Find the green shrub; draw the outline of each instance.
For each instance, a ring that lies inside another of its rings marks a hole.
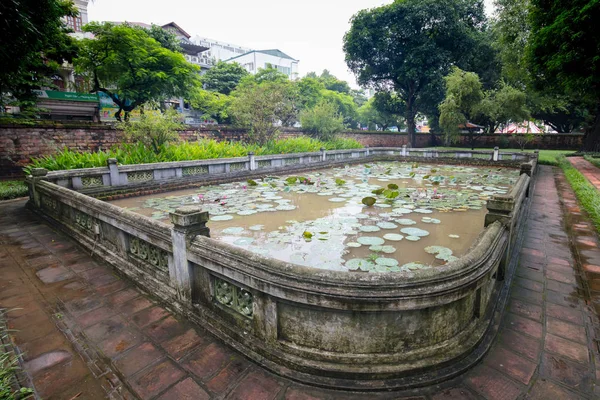
[[[28,388],[17,388],[16,375],[19,369],[18,360],[15,354],[2,344],[2,342],[8,339],[8,331],[6,330],[5,315],[3,310],[0,310],[0,335],[2,336],[2,340],[0,340],[0,399],[5,400],[22,400],[34,397],[33,396],[33,390]]]
[[[312,108],[302,111],[300,115],[300,122],[304,131],[308,132],[315,137],[324,140],[329,140],[333,139],[335,135],[344,129],[343,117],[339,114],[337,106],[331,102],[327,101],[321,101]]]
[[[27,196],[28,192],[28,189],[25,183],[21,181],[0,181],[0,200],[5,200]]]
[[[600,168],[600,159],[591,155],[584,155],[584,159],[591,163],[595,166],[599,168]]]
[[[578,170],[562,155],[558,160],[558,164],[562,169],[567,180],[573,189],[580,203],[592,220],[598,232],[600,232],[600,193],[593,184],[589,182],[587,178]]]
[[[142,115],[139,121],[123,122],[117,124],[118,128],[123,130],[128,139],[142,143],[146,146],[151,148],[156,154],[160,153],[164,146],[168,143],[178,141],[178,136],[177,131],[183,128],[183,124],[179,120],[179,114],[174,110],[167,110],[165,113],[147,112]]]
[[[187,142],[163,145],[159,154],[142,142],[121,145],[110,150],[91,153],[72,151],[66,148],[54,155],[31,159],[31,164],[23,170],[29,175],[32,168],[45,168],[49,170],[63,170],[99,167],[106,166],[108,158],[116,158],[119,164],[126,165],[178,161],[183,161],[222,158],[244,157],[251,151],[258,155],[297,153],[302,152],[315,152],[323,148],[330,150],[361,148],[361,144],[354,139],[336,138],[330,141],[321,141],[308,137],[303,136],[295,138],[268,141],[262,146],[255,144],[246,144],[239,142],[221,142],[214,140],[203,139],[192,143]]]

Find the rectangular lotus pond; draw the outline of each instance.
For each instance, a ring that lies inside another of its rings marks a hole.
[[[396,162],[377,162],[305,173],[300,176],[269,176],[259,179],[211,186],[162,194],[112,201],[116,205],[167,223],[171,212],[182,205],[197,204],[210,213],[209,227],[212,237],[265,256],[292,263],[330,270],[393,272],[440,266],[464,254],[483,229],[486,201],[494,194],[506,194],[519,176],[517,169],[432,165]]]
[[[50,172],[34,169],[28,179],[31,209],[157,298],[166,307],[208,328],[226,343],[268,369],[308,384],[352,390],[392,390],[432,384],[448,379],[476,364],[493,342],[511,284],[536,171],[537,155],[528,153],[442,151],[402,147],[299,154],[122,166],[110,159],[106,168]]]

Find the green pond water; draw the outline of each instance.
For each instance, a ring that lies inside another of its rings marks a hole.
[[[381,162],[348,166],[294,175],[268,176],[250,181],[217,185],[113,201],[111,203],[164,222],[169,222],[168,213],[183,205],[197,204],[210,213],[211,237],[265,256],[302,265],[325,269],[362,272],[392,272],[440,266],[464,254],[483,229],[486,200],[494,194],[506,194],[519,176],[518,170],[459,166],[428,165],[394,162]]]

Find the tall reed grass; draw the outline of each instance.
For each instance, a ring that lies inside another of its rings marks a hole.
[[[298,137],[271,141],[263,146],[253,145],[240,142],[223,142],[214,140],[204,139],[194,142],[185,142],[163,145],[157,153],[142,143],[128,144],[123,144],[106,151],[88,152],[73,151],[66,148],[52,155],[32,159],[30,165],[25,168],[25,173],[29,174],[32,168],[44,168],[48,170],[63,170],[98,167],[106,166],[109,158],[116,158],[119,164],[125,165],[132,164],[137,164],[222,158],[245,157],[251,150],[257,155],[282,154],[308,152],[316,152],[323,148],[330,150],[361,148],[361,144],[354,139],[336,138],[330,141],[321,141],[308,137]]]

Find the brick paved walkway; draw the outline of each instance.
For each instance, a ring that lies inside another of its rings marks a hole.
[[[599,191],[600,189],[600,169],[595,166],[591,163],[582,157],[570,157],[566,158],[571,162],[571,164],[581,172]]]
[[[483,399],[591,399],[600,397],[600,357],[595,339],[598,332],[597,321],[592,310],[600,305],[594,298],[600,290],[600,253],[595,233],[578,208],[572,193],[557,170],[542,166],[535,193],[524,244],[508,307],[496,342],[481,364],[463,376],[442,385],[405,393],[356,394],[310,388],[276,376],[254,364],[199,327],[181,320],[113,272],[110,267],[93,259],[69,239],[41,223],[19,202],[0,204],[0,307],[21,307],[10,313],[9,326],[18,330],[11,335],[24,354],[26,370],[31,376],[39,395],[45,399],[97,399],[101,398],[184,399],[226,398],[231,399]],[[564,221],[559,192],[570,215]],[[576,261],[586,268],[581,271]]]

